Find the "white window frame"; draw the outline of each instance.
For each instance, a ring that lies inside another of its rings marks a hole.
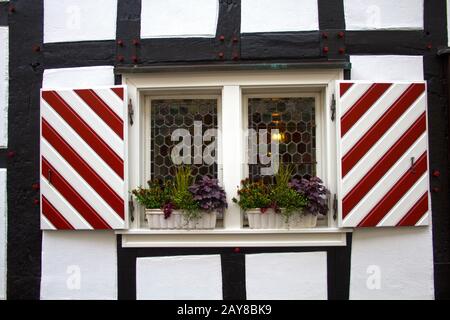
[[[325,108],[323,93],[314,91],[308,91],[308,88],[296,87],[279,89],[281,88],[274,88],[264,88],[264,93],[243,93],[243,127],[244,131],[248,130],[248,100],[252,98],[315,98],[315,104],[316,148],[316,153],[315,157],[316,161],[316,174],[328,187],[328,180],[327,172],[324,165],[327,162],[329,149],[325,137],[324,139],[326,118]],[[329,213],[326,218],[328,227],[337,227],[337,222],[333,218],[331,202],[329,203],[330,207]],[[248,154],[246,151],[245,156],[244,177],[249,177],[248,166]],[[244,136],[243,144],[245,150],[248,150],[247,141]]]
[[[141,138],[142,149],[144,152],[143,172],[145,173],[141,177],[140,185],[144,187],[151,178],[152,180],[151,171],[151,100],[184,99],[206,99],[217,100],[217,124],[218,128],[221,128],[221,94],[207,94],[200,92],[196,95],[192,94],[184,94],[177,90],[173,90],[172,95],[160,95],[150,92],[144,94],[144,106],[142,112],[144,128],[143,127],[144,134]],[[221,165],[222,161],[221,135],[220,130],[217,139],[217,157],[218,161],[217,166],[217,178],[221,186],[222,184],[222,169]],[[141,220],[144,216],[141,211],[139,215],[139,219],[134,227],[137,229],[146,229],[140,226],[146,222]],[[138,217],[138,214],[134,215]]]
[[[122,81],[128,88],[128,96],[134,108],[134,125],[129,127],[129,157],[128,161],[129,179],[129,191],[142,184],[142,179],[145,175],[145,150],[141,142],[145,128],[145,119],[142,115],[145,109],[145,100],[148,95],[164,96],[191,92],[190,95],[203,94],[220,94],[221,107],[220,114],[222,135],[219,140],[219,153],[222,160],[221,181],[227,193],[229,207],[224,216],[224,229],[204,230],[154,230],[139,228],[138,214],[141,209],[134,201],[135,209],[134,220],[130,222],[130,229],[116,232],[122,234],[122,247],[192,247],[278,246],[341,246],[346,244],[346,233],[353,229],[339,228],[333,217],[333,209],[328,213],[329,225],[325,228],[317,228],[293,230],[251,230],[242,228],[243,215],[239,207],[230,200],[235,196],[241,179],[245,177],[246,157],[244,139],[234,126],[244,123],[244,96],[259,90],[270,92],[300,90],[317,93],[324,111],[320,113],[322,126],[320,134],[325,145],[325,150],[317,161],[321,163],[320,171],[324,181],[332,194],[336,193],[337,182],[336,169],[336,125],[331,119],[331,103],[335,88],[335,81],[343,79],[343,69],[326,69],[309,70],[298,70],[212,71],[208,72],[167,72],[135,73],[122,75]]]

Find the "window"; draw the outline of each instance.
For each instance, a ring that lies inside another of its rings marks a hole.
[[[150,134],[150,162],[145,164],[150,168],[150,179],[167,179],[174,175],[176,164],[172,159],[171,153],[179,143],[178,138],[174,139],[171,136],[178,131],[182,135],[184,134],[189,137],[187,142],[181,141],[183,147],[187,148],[191,157],[187,157],[184,162],[190,164],[195,181],[202,175],[207,175],[217,178],[217,161],[204,161],[203,157],[204,149],[211,143],[217,143],[214,138],[207,142],[203,138],[209,130],[218,128],[218,99],[211,97],[203,97],[187,98],[177,97],[159,98],[150,96],[149,110],[148,115],[147,129]],[[201,148],[194,145],[193,139],[200,139]]]
[[[345,243],[345,230],[338,228],[332,212],[321,218],[317,228],[306,230],[257,230],[248,228],[246,216],[231,199],[237,195],[237,188],[243,178],[271,180],[271,175],[263,176],[261,170],[271,164],[249,161],[247,132],[251,129],[257,130],[268,129],[267,138],[279,139],[279,153],[283,162],[294,165],[296,177],[320,176],[332,193],[336,192],[336,166],[329,156],[335,153],[335,129],[329,106],[334,89],[334,80],[342,79],[342,72],[337,70],[303,71],[272,71],[247,71],[204,73],[185,73],[132,74],[122,76],[128,86],[136,117],[135,124],[129,129],[129,180],[130,190],[144,183],[151,178],[164,178],[172,175],[175,165],[171,160],[171,153],[175,147],[188,147],[191,165],[196,176],[207,174],[217,177],[226,192],[229,207],[214,230],[152,230],[147,228],[143,211],[136,203],[129,230],[123,232],[123,246],[134,246],[263,245],[302,245],[310,244],[339,245]],[[197,162],[195,157],[202,154],[210,144],[215,144],[217,153],[213,153],[217,163]],[[183,133],[173,134],[179,128],[193,140],[198,133],[202,137],[201,150],[197,150],[187,138],[186,144],[179,144],[183,139]],[[215,138],[205,139],[207,131],[215,128],[219,130]],[[269,145],[267,156],[271,157],[271,150]]]
[[[313,91],[308,92],[306,88],[285,89],[285,88],[264,89],[265,93],[253,93],[243,94],[243,109],[244,127],[247,131],[249,136],[246,149],[247,153],[247,160],[244,175],[252,181],[261,180],[269,184],[276,182],[270,169],[266,175],[262,170],[270,168],[275,159],[270,141],[278,142],[277,152],[280,163],[291,166],[294,172],[294,178],[300,179],[315,176],[324,179],[325,174],[322,170],[321,161],[327,161],[321,158],[321,153],[326,147],[321,138],[322,125],[324,121],[321,94]],[[326,227],[333,222],[323,216],[319,216],[318,227]],[[267,160],[261,159],[261,146],[267,145]],[[252,149],[252,134],[254,134],[254,141],[259,149],[259,153]],[[247,215],[243,216],[243,226],[248,227]],[[267,136],[262,136],[261,133],[267,133]],[[249,92],[253,92],[250,88]]]
[[[293,166],[295,178],[306,178],[317,175],[316,164],[316,124],[321,122],[316,120],[316,100],[314,96],[308,96],[267,94],[265,95],[254,95],[246,96],[244,102],[247,107],[248,128],[258,132],[264,129],[268,134],[266,141],[274,140],[278,141],[279,145],[278,150],[280,161],[285,164]],[[249,163],[248,170],[248,175],[251,180],[257,180],[261,179],[268,183],[274,183],[274,175],[261,175],[261,168],[269,166],[264,164],[259,161],[256,163]],[[273,130],[277,130],[277,133],[272,133]],[[256,141],[261,145],[262,141]]]
[[[195,182],[201,177],[206,175],[220,180],[219,173],[220,164],[218,160],[218,131],[220,119],[220,95],[193,94],[190,90],[189,94],[180,95],[176,94],[160,96],[150,94],[146,96],[146,104],[144,112],[145,124],[145,140],[144,150],[146,155],[144,164],[146,173],[145,178],[140,184],[144,185],[148,180],[158,180],[162,181],[173,178],[178,165],[189,165]],[[222,225],[223,215],[219,214],[216,225],[219,229]],[[145,216],[140,213],[140,226],[146,226]]]

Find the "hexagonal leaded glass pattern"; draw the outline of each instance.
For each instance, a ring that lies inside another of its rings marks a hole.
[[[290,164],[294,166],[295,177],[307,177],[316,175],[316,143],[315,120],[315,98],[311,97],[288,97],[284,98],[248,98],[248,128],[258,130],[265,129],[270,133],[272,129],[279,129],[279,135],[275,135],[268,134],[267,144],[270,143],[270,137],[279,139],[279,147],[280,161],[285,164]],[[270,184],[274,181],[273,176],[265,176],[261,175],[261,168],[270,166],[268,165],[262,165],[259,160],[256,164],[249,164],[249,175],[250,179],[255,180],[262,179]],[[270,145],[268,149],[270,153]]]
[[[172,149],[182,140],[172,141],[171,137],[173,132],[178,129],[184,129],[188,130],[191,136],[192,147],[190,148],[191,162],[190,166],[192,170],[193,175],[197,178],[202,175],[208,175],[217,178],[217,163],[207,164],[203,160],[201,164],[194,164],[195,147],[194,144],[194,122],[201,121],[201,139],[207,129],[217,129],[217,99],[159,99],[151,101],[151,173],[152,179],[169,179],[174,176],[176,166],[173,162],[171,157]],[[212,143],[209,141],[202,143],[200,152],[203,152],[206,145]]]

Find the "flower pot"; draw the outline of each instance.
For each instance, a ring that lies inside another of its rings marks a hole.
[[[216,224],[216,219],[217,215],[216,212],[210,213],[203,213],[200,218],[193,220],[188,221],[181,211],[177,210],[173,211],[169,218],[165,219],[163,210],[158,209],[145,209],[145,212],[149,228],[152,229],[214,229]]]
[[[317,215],[314,215],[308,212],[301,212],[292,214],[287,221],[285,216],[279,213],[277,213],[272,209],[268,209],[263,213],[258,209],[252,209],[246,211],[250,229],[290,229],[311,228],[315,227],[317,222]]]
[[[288,228],[293,229],[308,228],[312,228],[316,227],[317,223],[317,215],[312,214],[309,212],[299,212],[301,213],[296,213],[290,216],[289,219],[288,224]]]

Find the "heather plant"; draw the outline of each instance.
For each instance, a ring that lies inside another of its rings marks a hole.
[[[262,213],[271,206],[270,191],[269,187],[260,181],[253,182],[247,179],[241,181],[241,186],[238,190],[239,199],[233,198],[232,201],[236,203],[245,211],[251,209],[260,208]]]
[[[132,194],[136,197],[137,201],[147,209],[158,209],[163,207],[166,202],[170,200],[171,187],[169,182],[163,183],[159,180],[152,180],[148,182],[148,188],[139,187],[133,190],[132,189]]]
[[[193,199],[197,202],[201,210],[208,212],[218,211],[222,213],[227,207],[226,196],[225,192],[221,186],[219,186],[217,179],[214,179],[207,176],[203,176],[200,181],[189,187],[189,191],[193,195]]]
[[[227,208],[226,195],[222,187],[219,186],[217,180],[206,176],[202,177],[198,183],[193,184],[193,178],[190,167],[178,167],[175,174],[173,181],[168,180],[163,183],[158,180],[148,182],[148,188],[139,187],[133,190],[132,194],[136,197],[137,201],[148,209],[163,209],[165,219],[169,218],[174,210],[181,210],[187,221],[198,219],[205,212],[211,212],[215,211],[222,212]]]
[[[299,193],[304,194],[308,200],[306,207],[309,212],[315,215],[320,214],[326,215],[328,211],[328,206],[327,195],[329,194],[329,190],[325,187],[321,179],[317,177],[311,177],[309,180],[304,178],[300,180],[296,179],[293,179],[290,185]]]
[[[293,172],[293,167],[288,165],[280,164],[279,170],[275,176],[275,184],[271,185],[267,185],[260,181],[252,182],[248,179],[241,181],[241,187],[238,191],[239,199],[233,198],[233,201],[236,203],[245,211],[250,209],[259,208],[262,213],[266,212],[269,208],[274,210],[275,212],[283,214],[288,219],[291,214],[300,212],[308,205],[308,200],[305,194],[292,187],[290,182]]]
[[[307,206],[308,200],[304,194],[300,193],[293,189],[289,188],[276,187],[271,190],[270,198],[272,199],[272,207],[275,208],[275,211],[280,212],[287,217],[294,213],[303,211],[303,208]]]

